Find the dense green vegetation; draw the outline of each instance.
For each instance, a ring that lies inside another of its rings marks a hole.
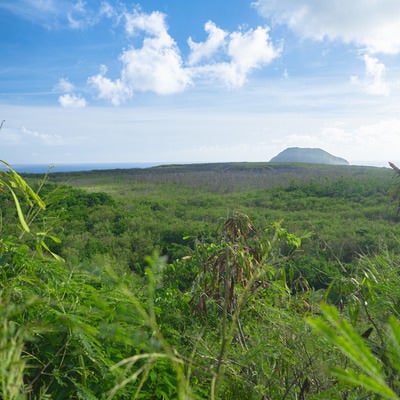
[[[196,240],[211,241],[216,240],[218,228],[224,220],[236,212],[248,215],[257,227],[262,228],[280,220],[287,230],[301,237],[308,233],[309,238],[303,241],[302,248],[303,255],[294,261],[307,272],[307,277],[317,288],[326,286],[327,281],[336,270],[340,272],[339,263],[351,265],[360,255],[379,250],[381,246],[397,248],[398,226],[388,191],[395,183],[391,171],[385,168],[343,167],[279,164],[250,164],[221,164],[161,167],[144,170],[128,170],[67,174],[56,174],[50,179],[56,183],[68,184],[65,188],[58,188],[58,197],[51,194],[48,203],[57,210],[64,209],[62,228],[65,232],[57,232],[63,243],[63,249],[58,249],[62,256],[75,254],[79,261],[87,260],[94,255],[107,254],[135,271],[140,271],[144,258],[156,249],[172,261],[188,254],[193,247]],[[71,186],[85,191],[72,191]],[[321,273],[315,269],[319,264]]]
[[[5,399],[301,399],[348,399],[377,398],[398,399],[400,395],[400,306],[398,184],[391,170],[383,168],[262,163],[221,164],[155,167],[143,170],[121,170],[49,175],[47,180],[35,175],[24,176],[29,185],[7,166],[0,176],[1,216],[0,255],[0,398]]]

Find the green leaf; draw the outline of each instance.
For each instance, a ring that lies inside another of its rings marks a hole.
[[[349,383],[360,386],[381,396],[386,399],[398,399],[397,395],[392,391],[386,383],[379,360],[375,357],[365,343],[363,339],[346,320],[340,318],[338,311],[335,307],[323,304],[321,307],[324,319],[322,318],[308,320],[309,324],[320,334],[333,344],[357,366],[364,372],[362,373],[357,373],[350,368],[345,370],[338,368],[334,368],[333,372],[338,377]],[[393,342],[400,348],[400,327],[397,331],[398,326],[392,325],[395,326]]]
[[[62,262],[66,261],[61,257],[55,253],[51,251],[47,244],[42,240],[38,242],[36,247],[39,254],[40,255],[43,257],[43,253],[41,249],[42,248],[43,248],[49,253],[57,260],[61,262]]]
[[[19,188],[24,194],[26,198],[27,201],[32,205],[32,199],[40,208],[45,209],[45,204],[41,199],[25,181],[21,176],[9,167],[9,172],[11,180],[11,182],[15,183],[15,187]]]
[[[27,224],[24,217],[19,201],[15,193],[12,189],[11,187],[8,187],[13,197],[17,212],[20,223],[24,231],[29,232],[30,232],[29,226]]]
[[[59,238],[53,235],[50,235],[45,232],[38,232],[35,234],[39,237],[47,238],[51,239],[54,243],[61,244],[62,242]]]
[[[364,374],[358,374],[353,370],[349,369],[345,370],[337,368],[334,368],[333,373],[337,377],[343,381],[351,384],[357,386],[361,386],[365,389],[381,396],[385,399],[394,400],[399,400],[398,396],[384,383],[380,382],[375,379]]]
[[[389,352],[388,356],[389,356],[393,364],[398,371],[400,371],[400,323],[394,317],[390,317],[389,322],[389,335],[390,339],[389,344]]]
[[[371,376],[380,377],[381,367],[378,361],[367,346],[362,338],[346,320],[340,318],[337,309],[332,306],[322,304],[321,308],[324,316],[327,321],[321,319],[313,320],[309,320],[309,322],[315,329],[321,333],[335,345],[349,358],[368,375]]]

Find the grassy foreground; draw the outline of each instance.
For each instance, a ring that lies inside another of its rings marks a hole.
[[[29,185],[9,168],[0,177],[1,198],[0,283],[0,395],[2,399],[323,399],[398,398],[400,391],[400,292],[397,193],[398,183],[389,169],[380,168],[277,164],[225,163],[50,175],[45,183],[35,176],[26,176]]]

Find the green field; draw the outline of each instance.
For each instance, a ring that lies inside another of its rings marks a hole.
[[[2,182],[14,181],[3,187],[1,200],[0,307],[3,323],[0,344],[1,398],[108,399],[325,399],[398,398],[400,391],[400,277],[398,272],[400,226],[398,214],[399,184],[394,172],[389,168],[262,163],[220,163],[212,164],[172,165],[144,169],[51,173],[43,185],[39,175],[23,176],[47,205],[41,212],[29,193],[13,175],[2,175]],[[22,207],[19,215],[11,191],[15,192]],[[30,232],[22,227],[21,214],[25,215]]]
[[[140,265],[144,257],[157,249],[171,261],[184,255],[193,247],[194,239],[214,239],[221,223],[235,213],[247,214],[260,230],[279,220],[291,232],[300,236],[308,234],[309,238],[303,244],[305,256],[330,261],[338,259],[344,262],[351,262],[361,254],[377,250],[383,245],[391,247],[397,247],[398,225],[394,217],[394,204],[388,193],[395,183],[391,170],[383,168],[301,165],[258,163],[218,164],[164,166],[141,170],[117,170],[53,175],[50,182],[71,186],[91,193],[102,192],[109,194],[115,202],[114,207],[106,207],[108,212],[89,210],[85,217],[92,220],[80,229],[91,236],[83,240],[79,238],[80,245],[90,238],[92,246],[97,240],[99,248],[105,240],[114,241],[103,248],[109,254],[111,248],[118,248],[118,262]],[[123,258],[121,253],[133,246],[136,251]],[[72,216],[71,223],[76,224],[78,219]]]

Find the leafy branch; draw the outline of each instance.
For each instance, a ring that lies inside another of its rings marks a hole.
[[[387,379],[383,371],[383,367],[382,363],[372,352],[363,339],[345,319],[340,318],[339,313],[335,307],[323,304],[321,306],[323,317],[315,319],[309,319],[308,321],[315,331],[321,335],[340,350],[346,357],[352,361],[357,369],[353,368],[344,368],[334,367],[332,370],[333,374],[343,381],[355,386],[361,386],[366,390],[382,396],[382,398],[390,400],[399,400],[398,396],[388,384]],[[400,368],[400,324],[392,318],[389,323],[389,338],[391,345],[392,351],[387,353],[388,359],[393,361],[393,364]]]
[[[40,209],[44,210],[46,208],[45,204],[39,196],[26,182],[20,175],[13,170],[9,164],[4,161],[0,160],[0,164],[7,169],[4,171],[0,171],[0,192],[6,189],[10,192],[13,198],[17,212],[20,224],[23,232],[29,233],[30,231],[29,225],[26,219],[22,210],[20,202],[17,196],[17,191],[23,195],[24,199],[30,207],[37,205]]]

